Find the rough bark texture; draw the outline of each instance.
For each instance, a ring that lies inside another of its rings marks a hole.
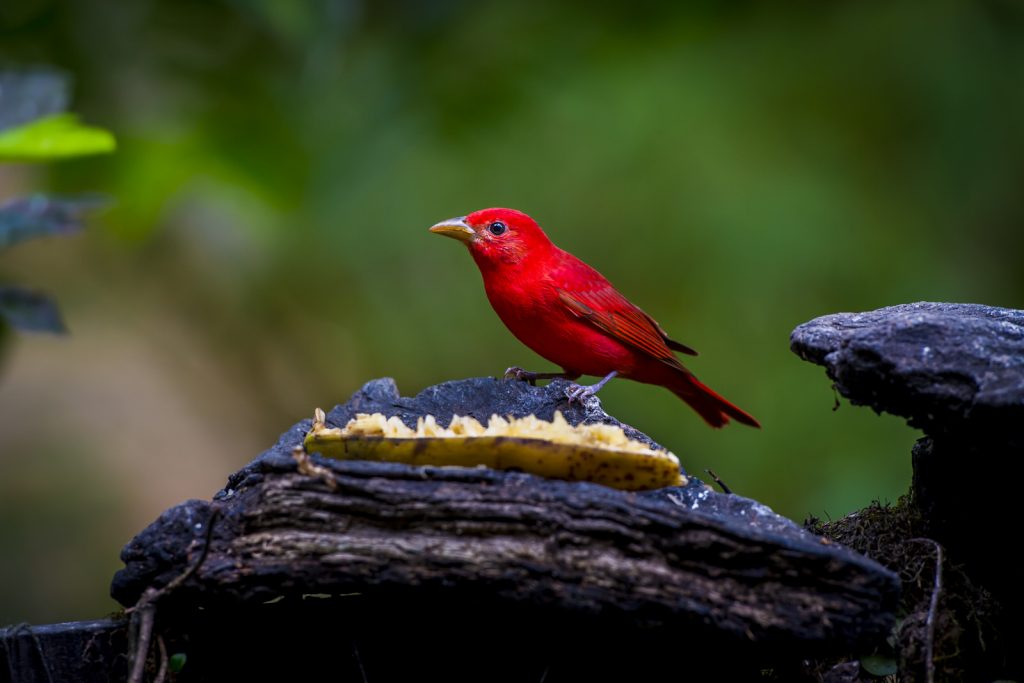
[[[672,645],[761,657],[715,664],[720,672],[848,649],[868,648],[885,637],[893,623],[898,596],[898,578],[866,558],[809,533],[754,501],[713,492],[693,478],[688,486],[645,493],[627,493],[592,484],[552,481],[520,473],[315,459],[330,471],[336,485],[298,473],[290,452],[308,426],[302,422],[284,435],[277,445],[234,476],[212,502],[190,501],[166,512],[123,550],[126,567],[113,580],[112,595],[131,606],[147,588],[162,588],[203,559],[198,569],[159,600],[160,615],[176,614],[169,627],[199,632],[269,624],[326,623],[333,634],[342,625],[366,648],[378,653],[388,632],[397,647],[412,637],[435,648],[458,647],[435,673],[472,678],[474,657],[499,643],[532,642],[516,656],[536,680],[552,661],[569,681],[590,671],[657,674],[677,669]],[[565,408],[560,383],[541,388],[517,382],[474,379],[434,386],[414,398],[401,398],[390,379],[371,382],[328,418],[341,425],[356,411],[377,410],[411,420],[427,411],[445,420],[455,413],[486,419],[492,413],[549,416],[556,407]],[[595,399],[565,412],[568,420],[611,421]],[[409,662],[383,661],[377,653],[364,666],[394,672]],[[302,598],[312,593],[325,598],[313,611]],[[486,678],[510,680],[492,669]],[[248,615],[237,624],[224,615]]]
[[[288,462],[279,468],[265,461],[245,486],[215,504],[191,502],[169,512],[130,545],[124,556],[128,567],[115,581],[115,597],[130,605],[154,576],[135,573],[137,559],[148,560],[150,544],[165,544],[173,535],[182,550],[198,545],[214,504],[221,514],[208,557],[188,586],[194,599],[258,601],[305,593],[343,593],[389,587],[447,591],[450,585],[515,603],[621,619],[639,627],[689,627],[744,642],[843,643],[876,637],[890,625],[895,596],[893,577],[857,555],[795,530],[789,535],[762,533],[742,519],[732,523],[689,509],[703,487],[676,490],[680,503],[615,492],[595,486],[542,481],[531,476],[483,471],[416,471],[405,466],[342,462],[333,468],[339,488],[331,492],[322,481],[297,474]],[[184,572],[187,553],[175,553],[175,565],[144,564],[168,576]]]
[[[61,681],[74,681],[78,683],[105,683],[112,680],[123,680],[127,674],[125,653],[127,648],[126,621],[104,620],[38,626],[18,625],[0,629],[0,683],[21,683]]]
[[[817,318],[796,328],[791,336],[791,349],[804,359],[825,367],[837,389],[854,403],[907,418],[909,423],[932,436],[967,434],[1017,448],[1024,446],[1024,311],[971,304],[952,304],[920,302],[859,313],[840,313]]]
[[[974,676],[995,672],[1013,676],[1024,671],[1019,651],[1013,644],[1024,638],[1017,614],[1024,606],[1015,562],[1006,560],[1004,541],[988,531],[1016,518],[1016,481],[1004,472],[1024,454],[1024,311],[969,304],[914,303],[867,312],[827,315],[799,326],[791,336],[792,350],[803,358],[824,366],[839,392],[854,402],[907,418],[909,424],[926,432],[913,449],[913,481],[909,501],[915,534],[925,536],[946,547],[950,564],[966,568],[963,584],[971,584],[969,600],[954,595],[948,600],[979,603],[945,616],[954,628],[981,633],[987,631],[993,604],[1001,605],[1003,614],[996,641],[981,642]],[[905,539],[924,548],[919,539]],[[1008,662],[998,661],[1007,652]],[[991,593],[995,600],[980,596]]]
[[[994,518],[1014,513],[1013,479],[997,475],[1024,453],[1024,311],[965,304],[918,303],[891,307],[865,313],[843,313],[821,317],[797,327],[791,337],[791,347],[801,357],[824,366],[840,392],[853,402],[907,418],[910,425],[921,428],[927,436],[914,447],[914,501],[920,508],[930,534],[962,555],[963,561],[987,568],[1006,564],[995,561],[1000,545],[982,542],[979,532]],[[961,492],[966,466],[985,484],[986,495],[967,504]]]

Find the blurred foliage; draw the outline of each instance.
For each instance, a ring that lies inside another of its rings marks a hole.
[[[67,101],[67,78],[53,71],[0,72],[0,162],[21,161],[44,161],[109,152],[115,148],[114,137],[107,131],[81,125],[74,114],[57,113]],[[41,195],[0,202],[0,250],[30,238],[51,234],[74,232],[80,227],[79,215],[82,209],[96,200],[50,199]],[[65,332],[65,327],[55,303],[45,294],[14,285],[0,285],[0,353],[7,337],[6,327],[33,332]]]
[[[74,198],[54,198],[37,194],[0,203],[0,249],[6,248],[23,241],[47,235],[75,233],[82,228],[83,213],[87,210],[105,204],[101,197],[82,196]]]
[[[15,285],[2,285],[0,289],[0,317],[5,323],[18,330],[34,332],[66,332],[65,327],[56,304],[44,294]]]
[[[12,129],[35,120],[58,114],[66,109],[70,94],[70,84],[67,75],[49,68],[36,66],[28,69],[20,68],[0,71],[0,130]]]
[[[874,499],[893,500],[909,485],[911,431],[900,420],[845,405],[835,413],[828,379],[787,351],[792,327],[816,315],[919,300],[971,301],[1019,307],[1024,293],[1024,127],[1024,8],[1017,2],[710,3],[522,3],[227,0],[17,0],[0,4],[0,61],[53,64],[75,75],[77,111],[117,131],[119,154],[49,167],[42,179],[56,192],[99,190],[119,199],[88,237],[0,266],[43,271],[73,320],[95,320],[110,360],[143,346],[156,354],[181,413],[213,434],[242,414],[246,441],[236,433],[204,456],[215,474],[172,491],[166,482],[181,463],[155,461],[153,439],[186,439],[185,432],[165,433],[168,412],[124,424],[119,414],[96,412],[96,434],[64,441],[66,454],[112,453],[111,428],[140,434],[130,457],[147,461],[149,479],[134,483],[148,494],[110,490],[110,496],[146,496],[132,521],[138,529],[162,508],[188,496],[208,496],[227,473],[316,405],[331,406],[371,377],[393,375],[405,393],[448,378],[500,373],[507,366],[550,369],[505,330],[487,304],[474,264],[458,246],[425,232],[437,220],[488,206],[512,206],[534,215],[557,243],[598,268],[676,337],[702,353],[688,364],[704,381],[761,420],[765,428],[712,431],[667,391],[615,381],[601,393],[605,408],[673,449],[692,473],[711,466],[731,488],[795,517],[845,513]],[[123,537],[111,532],[78,571],[82,591],[100,592]],[[0,497],[18,485],[20,465],[7,455],[19,440],[0,424]],[[0,620],[90,616],[34,604],[9,615],[0,592]],[[119,391],[142,393],[143,373],[118,373]],[[77,367],[93,370],[101,356],[82,356]],[[14,400],[0,382],[0,413]],[[73,345],[51,354],[85,354]]]

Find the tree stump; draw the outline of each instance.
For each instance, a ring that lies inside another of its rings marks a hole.
[[[639,493],[480,468],[413,467],[400,464],[312,459],[322,470],[314,477],[299,472],[292,452],[310,425],[303,421],[284,434],[278,444],[235,475],[213,501],[190,501],[169,510],[128,544],[121,556],[127,566],[114,577],[111,594],[128,607],[141,600],[156,611],[156,627],[171,650],[185,650],[197,679],[250,675],[320,676],[331,670],[341,679],[378,681],[441,678],[448,680],[572,680],[681,675],[684,671],[734,675],[753,674],[768,665],[791,666],[810,656],[871,648],[890,632],[898,599],[898,578],[869,559],[809,532],[752,500],[714,492],[692,477],[687,486]],[[411,421],[429,412],[446,424],[454,413],[485,419],[492,413],[549,418],[559,408],[569,422],[616,422],[594,397],[581,406],[566,406],[563,382],[542,387],[485,378],[439,384],[410,399],[401,397],[391,379],[371,382],[328,415],[328,422],[341,427],[355,412],[381,412]]]
[[[944,619],[947,653],[933,653],[942,660],[973,660],[973,671],[949,671],[947,676],[972,679],[1013,678],[1024,675],[1024,662],[1016,644],[1024,639],[1018,613],[1024,606],[1016,561],[1007,559],[1005,525],[1016,518],[1016,480],[1007,474],[1024,453],[1024,311],[977,305],[921,302],[860,313],[842,313],[820,317],[798,327],[791,336],[792,350],[804,359],[824,366],[836,389],[853,403],[903,417],[926,434],[913,447],[913,481],[908,503],[913,520],[906,528],[917,537],[904,539],[930,555],[949,558],[944,589],[937,580],[928,586],[931,595],[945,594],[942,610],[933,603],[928,609],[932,623]],[[904,676],[917,681],[928,679],[920,667]],[[900,557],[875,558],[896,566]],[[849,534],[842,532],[836,536],[852,543]],[[915,657],[925,660],[923,649]]]

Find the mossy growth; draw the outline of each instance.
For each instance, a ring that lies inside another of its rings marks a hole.
[[[999,606],[990,593],[973,582],[958,563],[958,558],[950,556],[938,542],[924,535],[924,525],[920,513],[909,496],[904,496],[895,505],[876,503],[843,518],[826,522],[812,517],[804,524],[809,530],[862,553],[898,574],[902,582],[902,596],[896,625],[886,645],[876,653],[852,653],[845,659],[814,662],[807,672],[811,680],[857,681],[876,680],[924,681],[991,680],[999,676],[1004,661],[1002,644],[997,626]],[[898,663],[898,675],[888,677],[878,663]],[[859,668],[849,665],[859,660]]]

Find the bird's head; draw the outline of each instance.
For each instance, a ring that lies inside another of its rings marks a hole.
[[[478,264],[518,263],[528,256],[545,252],[553,246],[538,224],[526,214],[516,210],[504,208],[489,208],[438,223],[430,228],[431,232],[453,238],[465,243]]]

